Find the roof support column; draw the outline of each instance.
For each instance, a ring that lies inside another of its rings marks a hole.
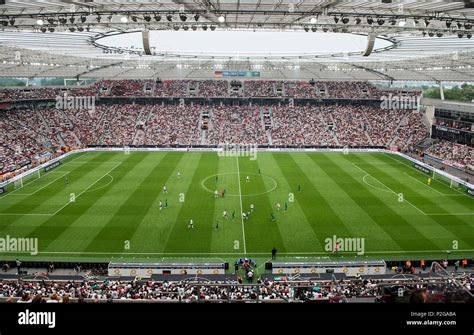
[[[443,85],[441,81],[439,81],[440,92],[440,96],[441,100],[445,100],[444,93]]]

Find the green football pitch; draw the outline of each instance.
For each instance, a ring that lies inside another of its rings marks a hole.
[[[256,161],[246,157],[222,157],[210,152],[107,152],[87,152],[70,156],[54,169],[25,179],[22,185],[10,185],[8,192],[0,197],[0,236],[38,238],[38,255],[2,251],[1,258],[8,259],[105,261],[116,260],[139,261],[157,261],[174,259],[233,260],[243,256],[264,260],[269,259],[271,248],[276,247],[281,258],[302,260],[328,257],[332,259],[397,259],[444,258],[450,252],[451,257],[472,257],[474,253],[474,199],[465,192],[436,179],[429,186],[427,180],[429,176],[415,169],[410,162],[398,156],[384,153],[258,153]],[[354,252],[333,253],[325,249],[326,238],[364,238],[364,255],[358,255]],[[241,212],[249,212],[252,203],[254,208],[247,221],[242,219]],[[187,227],[192,218],[195,228]],[[224,210],[229,214],[227,220],[223,216]],[[219,196],[225,189],[225,197]],[[166,184],[167,193],[162,192]]]

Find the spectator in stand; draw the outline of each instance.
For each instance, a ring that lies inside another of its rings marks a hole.
[[[421,121],[421,115],[415,111],[385,111],[373,106],[342,103],[335,105],[255,106],[248,105],[234,106],[218,106],[182,105],[99,104],[92,110],[73,110],[50,107],[17,109],[0,113],[0,174],[3,180],[13,177],[11,173],[22,167],[43,162],[59,155],[69,148],[79,148],[90,145],[164,145],[169,146],[216,145],[224,143],[287,146],[371,146],[393,147],[406,152],[428,135]],[[188,80],[155,82],[150,80],[105,80],[86,87],[66,88],[69,94],[178,97],[185,96],[228,96],[229,81],[221,80],[193,81]],[[322,97],[353,99],[375,96],[383,92],[366,83],[338,82],[288,82],[264,81],[244,81],[244,95],[252,97],[281,96],[316,99]],[[463,145],[438,144],[427,152],[459,166],[472,166],[472,151]],[[51,98],[64,92],[58,88],[21,90],[13,89],[0,90],[0,96],[4,99],[41,98]],[[204,111],[210,114],[205,127],[201,115]]]
[[[474,148],[470,146],[442,140],[439,141],[425,151],[425,154],[427,154],[442,160],[445,163],[452,166],[463,169],[469,169],[474,170]]]
[[[47,282],[43,281],[0,281],[0,297],[35,303],[42,302],[45,298],[47,303],[66,303],[74,299],[79,303],[83,303],[88,299],[97,302],[109,302],[115,300],[142,300],[155,301],[178,300],[185,302],[206,301],[251,300],[249,301],[284,300],[306,301],[324,299],[337,302],[346,297],[382,297],[390,287],[386,281],[382,283],[375,279],[353,280],[348,279],[340,280],[302,280],[294,282],[258,279],[256,284],[241,285],[241,279],[228,279],[225,283],[220,281],[203,283],[186,281],[160,281],[148,280],[140,281],[134,280],[130,281],[108,280],[103,282],[99,281],[82,281],[78,282],[70,281]],[[427,288],[434,294],[438,294],[438,299],[446,300],[450,297],[442,295],[451,287],[449,278],[433,278],[429,281],[422,280],[410,284],[420,289]],[[469,291],[474,283],[474,276],[467,274],[458,275],[458,282]],[[392,283],[397,293],[400,285],[399,280]],[[254,273],[246,278],[251,282]],[[37,295],[31,300],[31,292]],[[406,295],[411,295],[409,286]]]

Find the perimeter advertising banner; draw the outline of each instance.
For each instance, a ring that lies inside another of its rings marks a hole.
[[[258,71],[215,71],[215,77],[260,77],[260,72]]]
[[[423,172],[423,173],[430,174],[431,174],[431,170],[425,167],[415,163],[414,166],[417,169]]]
[[[49,165],[44,167],[44,171],[47,172],[59,166],[60,165],[60,161],[57,161]]]

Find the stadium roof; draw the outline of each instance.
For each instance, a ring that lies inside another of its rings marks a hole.
[[[450,1],[380,0],[376,1],[304,0],[254,0],[114,1],[99,0],[67,1],[0,1],[0,76],[29,77],[138,78],[177,78],[198,79],[214,77],[216,71],[256,71],[265,79],[376,80],[474,81],[474,39],[471,39],[474,20],[474,4],[470,1]],[[282,45],[291,45],[284,37],[286,32],[303,35],[302,41],[308,40],[308,34],[314,37],[314,44],[321,46],[308,51],[277,52],[240,54],[237,41],[234,54],[163,49],[163,30],[176,37],[176,45],[188,45],[190,40],[205,33],[218,44],[216,33],[233,30],[249,34],[280,33]],[[357,48],[330,52],[323,51],[348,36],[358,41]],[[368,57],[362,55],[368,44],[369,36],[376,36],[374,49]],[[107,43],[107,37],[127,41],[132,32],[137,32],[134,39],[122,45]],[[143,47],[142,30],[150,30],[150,51]]]

